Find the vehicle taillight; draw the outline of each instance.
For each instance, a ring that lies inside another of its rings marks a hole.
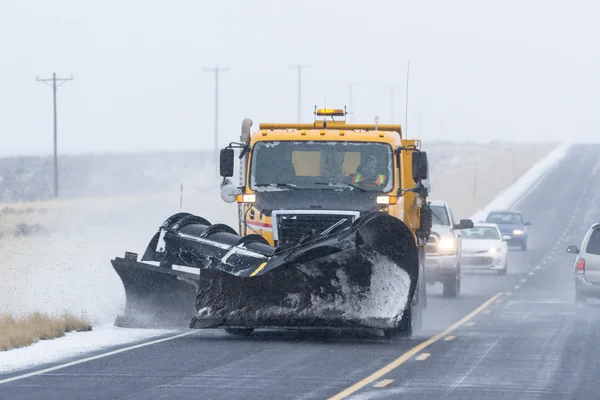
[[[577,274],[584,274],[585,272],[585,260],[581,258],[579,258],[577,264]]]

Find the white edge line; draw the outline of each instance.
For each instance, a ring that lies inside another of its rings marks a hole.
[[[54,371],[76,365],[117,354],[127,351],[156,344],[190,335],[191,334],[196,332],[194,331],[164,338],[127,347],[89,357],[77,360],[44,369],[0,380],[0,384],[3,384],[11,382]]]

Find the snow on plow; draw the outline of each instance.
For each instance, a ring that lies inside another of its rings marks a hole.
[[[259,235],[239,236],[232,228],[221,224],[212,225],[202,218],[186,213],[175,214],[163,224],[150,242],[140,262],[134,252],[110,261],[125,286],[126,302],[125,313],[117,318],[116,325],[143,327],[174,327],[186,324],[192,328],[217,328],[240,329],[297,327],[366,328],[393,329],[397,328],[415,293],[418,279],[419,257],[413,234],[403,222],[387,213],[374,211],[359,218],[350,226],[343,229],[334,227],[304,238],[294,245],[274,247]],[[196,273],[177,270],[177,266],[195,268]]]

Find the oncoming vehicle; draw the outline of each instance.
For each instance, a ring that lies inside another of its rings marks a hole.
[[[507,275],[508,259],[508,249],[507,242],[509,235],[503,235],[496,224],[484,223],[476,223],[473,228],[462,231],[462,266],[466,269],[496,270],[500,275]]]
[[[427,283],[431,285],[437,282],[443,283],[443,295],[446,297],[455,297],[460,293],[461,285],[461,258],[462,240],[460,230],[469,228],[473,226],[472,220],[461,220],[460,224],[456,224],[451,208],[445,201],[437,200],[431,200],[429,204],[432,216],[432,230],[426,248],[425,273]]]
[[[577,302],[585,302],[588,297],[600,298],[600,223],[594,223],[588,230],[581,243],[581,248],[575,245],[571,245],[567,247],[567,252],[577,255],[574,264],[574,272],[575,298]]]
[[[499,228],[503,235],[507,235],[507,245],[513,245],[520,246],[522,250],[527,250],[528,234],[527,227],[531,225],[531,222],[524,220],[521,213],[519,211],[507,210],[489,211],[485,222],[496,224]]]

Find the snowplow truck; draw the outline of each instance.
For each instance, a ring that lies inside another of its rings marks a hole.
[[[399,125],[367,124],[349,124],[345,122],[346,110],[316,109],[313,123],[260,123],[258,130],[251,134],[252,120],[243,120],[240,142],[231,143],[220,151],[221,198],[228,203],[237,203],[239,225],[236,230],[226,224],[212,224],[203,217],[187,213],[178,213],[168,218],[154,235],[140,261],[136,253],[129,252],[110,261],[124,284],[126,296],[125,312],[117,318],[116,326],[167,327],[182,324],[198,329],[221,328],[230,333],[246,335],[259,328],[293,329],[306,328],[369,328],[382,330],[387,337],[410,335],[420,325],[422,312],[426,305],[424,273],[424,248],[431,231],[431,214],[426,200],[429,192],[427,153],[421,150],[421,141],[404,139]],[[238,150],[238,185],[230,181],[236,171],[236,150]]]

